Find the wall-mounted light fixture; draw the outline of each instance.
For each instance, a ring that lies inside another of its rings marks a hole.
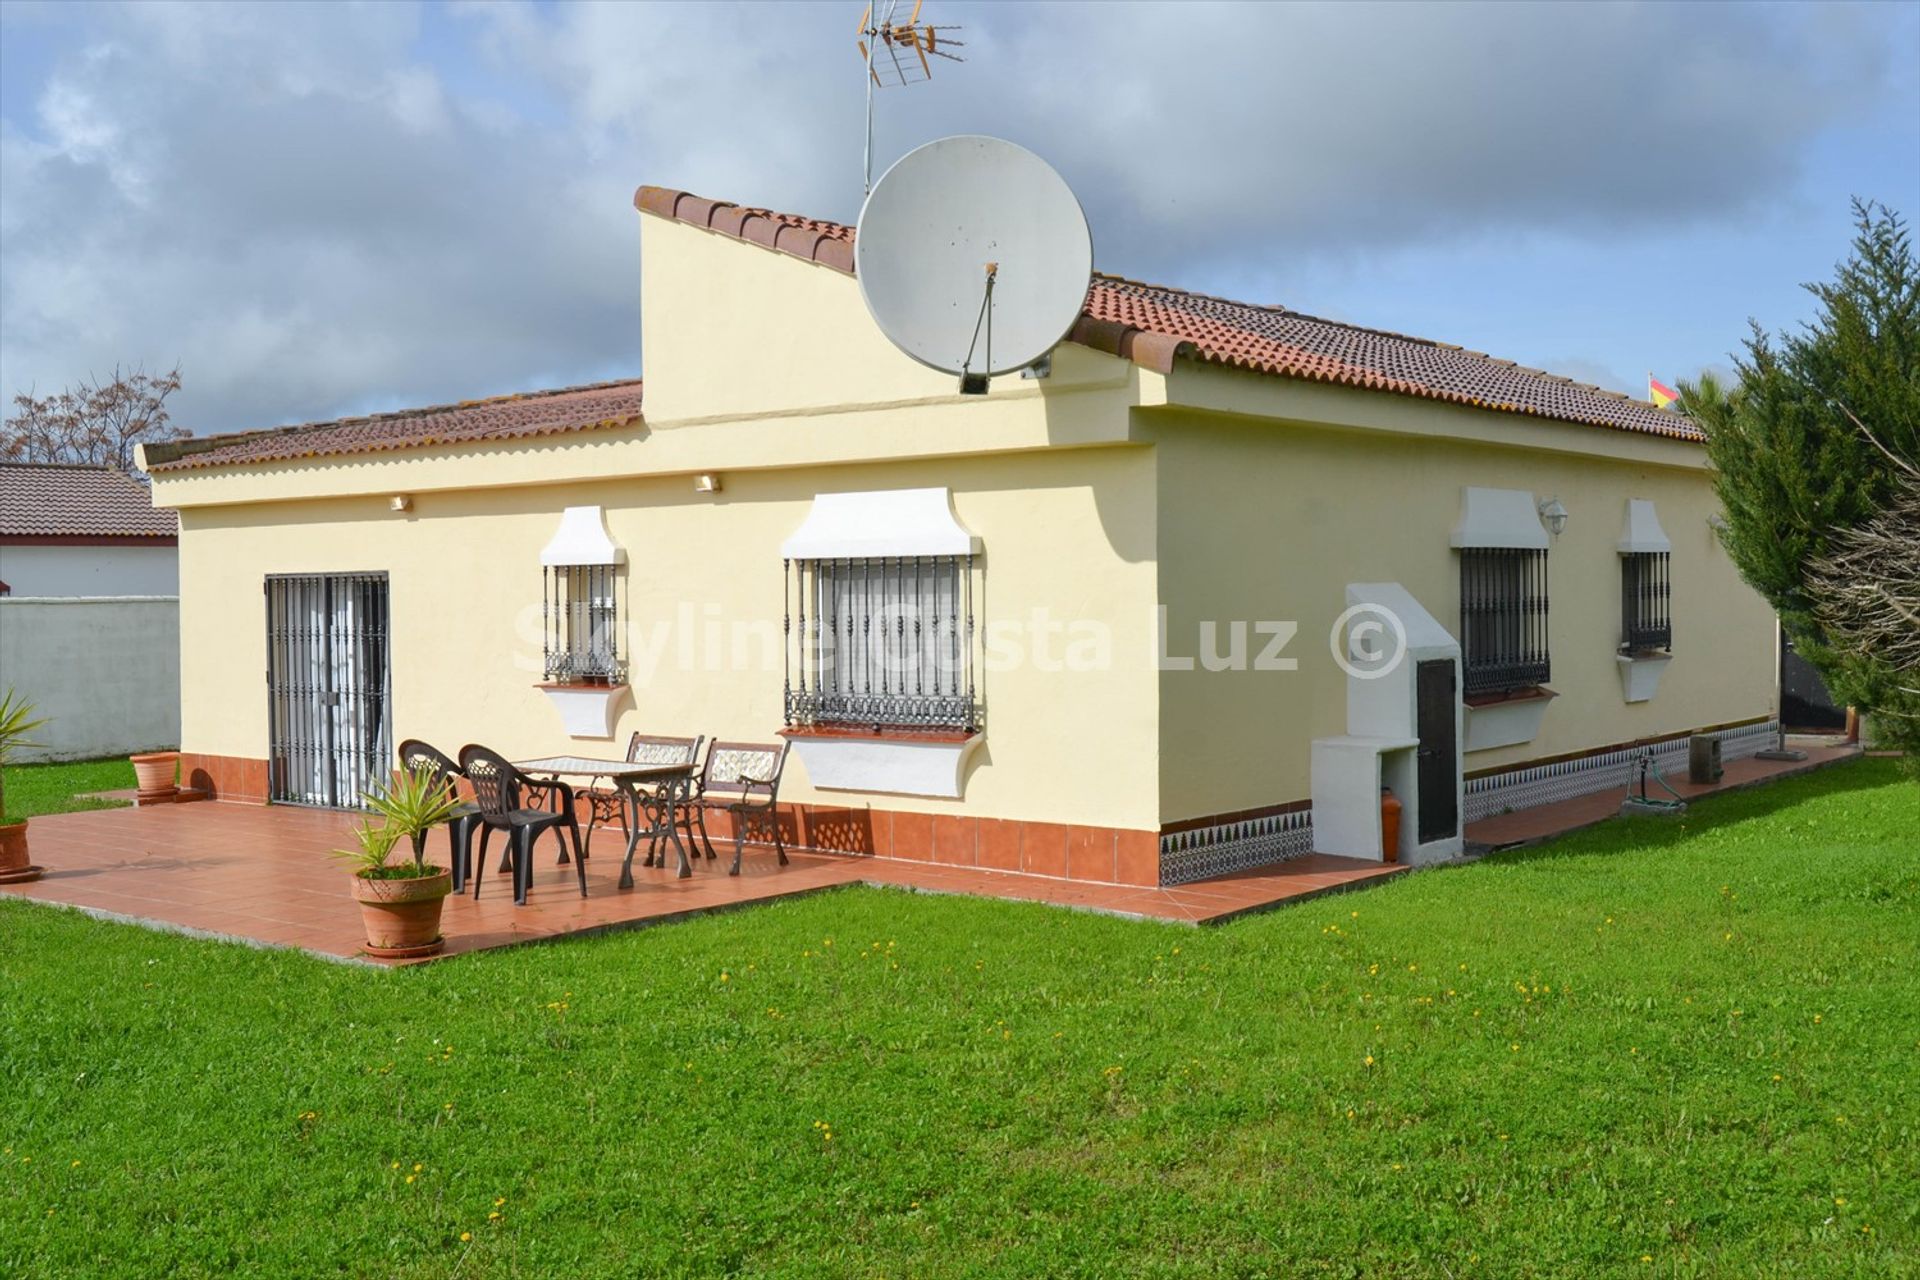
[[[718,493],[721,489],[721,484],[719,476],[713,473],[703,473],[695,476],[694,481],[694,492],[699,493]]]
[[[390,498],[389,505],[391,510],[397,512],[409,512],[412,508],[412,499],[410,495],[398,494]]]
[[[1556,496],[1539,503],[1538,510],[1541,520],[1552,535],[1559,536],[1564,530],[1568,520],[1568,511]]]

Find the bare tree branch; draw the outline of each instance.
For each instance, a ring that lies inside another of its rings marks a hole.
[[[15,413],[0,428],[0,458],[14,461],[84,463],[133,470],[135,445],[186,438],[191,432],[172,423],[165,402],[182,384],[178,366],[161,375],[149,375],[140,367],[128,372],[116,366],[109,381],[93,377],[46,398],[23,393],[14,397]]]

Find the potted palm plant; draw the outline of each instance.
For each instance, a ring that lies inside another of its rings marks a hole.
[[[425,863],[425,845],[428,834],[450,816],[459,802],[443,779],[429,765],[397,773],[389,784],[363,796],[374,815],[362,820],[354,832],[357,849],[337,851],[353,868],[352,889],[362,911],[367,953],[384,958],[412,958],[436,954],[445,946],[440,926],[444,900],[452,890],[449,869]],[[410,843],[411,857],[389,862],[392,851],[404,839]]]
[[[5,805],[4,778],[0,773],[0,884],[19,883],[39,879],[43,869],[28,862],[27,819],[9,820]],[[19,696],[10,686],[0,698],[0,771],[4,770],[16,748],[33,745],[25,736],[48,722],[45,718],[34,719],[34,707]]]

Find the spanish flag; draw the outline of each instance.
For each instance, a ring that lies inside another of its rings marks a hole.
[[[1649,372],[1648,377],[1649,399],[1654,406],[1660,408],[1669,408],[1679,400],[1679,393],[1656,379]]]

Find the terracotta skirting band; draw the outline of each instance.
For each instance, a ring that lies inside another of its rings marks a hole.
[[[180,787],[203,792],[210,799],[241,803],[266,804],[268,799],[268,761],[262,759],[182,752],[180,759]]]
[[[1100,883],[1152,886],[1159,884],[1159,833],[1152,831],[854,807],[783,803],[779,806],[782,840],[793,847],[1012,872]],[[182,752],[181,786],[205,791],[213,799],[264,805],[268,798],[268,761],[261,759]],[[706,825],[717,851],[733,839],[728,814],[709,811]]]

